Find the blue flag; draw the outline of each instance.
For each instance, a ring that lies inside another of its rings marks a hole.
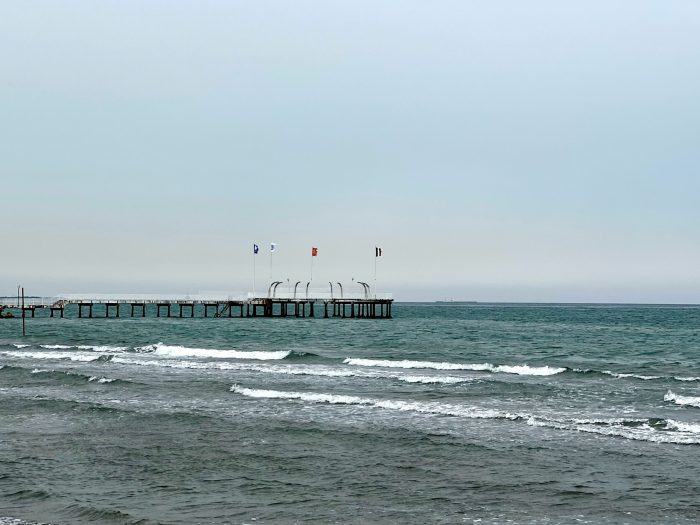
[[[253,244],[253,252],[254,254],[258,254],[259,250],[259,246],[257,244]]]

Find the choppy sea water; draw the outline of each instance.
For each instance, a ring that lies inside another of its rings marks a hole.
[[[150,523],[177,524],[208,523],[608,523],[613,524],[698,523],[700,512],[700,306],[501,305],[396,304],[393,320],[187,318],[53,319],[28,319],[28,337],[21,338],[19,320],[0,320],[0,524]]]

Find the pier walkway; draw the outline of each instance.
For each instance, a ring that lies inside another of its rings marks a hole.
[[[50,317],[64,318],[71,312],[71,317],[83,318],[136,317],[174,317],[183,318],[206,317],[287,317],[304,318],[308,317],[374,319],[392,319],[392,294],[369,293],[369,286],[361,293],[335,293],[326,291],[278,292],[271,286],[268,294],[263,296],[255,293],[239,294],[151,295],[123,294],[89,294],[83,295],[71,294],[52,297],[25,297],[24,304],[16,297],[0,298],[0,311],[5,315],[35,317],[37,311],[48,310]]]

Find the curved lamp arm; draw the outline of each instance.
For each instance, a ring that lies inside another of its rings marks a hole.
[[[364,282],[358,281],[358,284],[362,285],[364,289],[365,297],[365,299],[367,299],[369,294],[369,288],[370,288],[368,284]]]

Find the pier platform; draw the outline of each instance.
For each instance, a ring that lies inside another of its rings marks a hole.
[[[82,319],[120,317],[144,318],[149,317],[182,318],[208,317],[221,318],[305,318],[392,319],[392,294],[352,293],[335,295],[331,292],[309,290],[302,293],[270,293],[264,296],[253,293],[243,295],[225,294],[170,295],[102,294],[70,294],[53,297],[25,298],[24,305],[15,298],[0,298],[0,310],[21,318],[23,309],[25,317],[36,317],[37,311],[46,311],[51,318],[73,317]]]

